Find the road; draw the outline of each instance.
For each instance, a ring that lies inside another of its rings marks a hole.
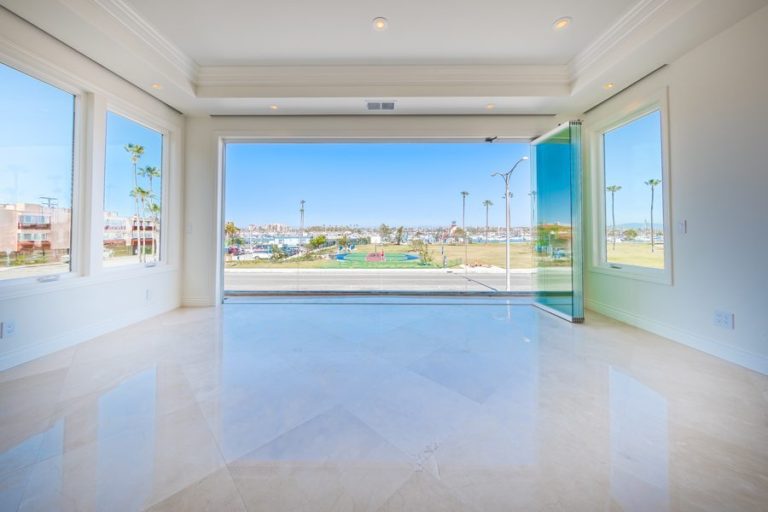
[[[319,270],[267,271],[227,270],[225,274],[225,290],[238,291],[430,291],[453,292],[484,292],[505,290],[505,273],[481,273],[457,271],[388,270],[384,271],[368,270]],[[511,291],[531,291],[532,277],[531,273],[518,272],[511,274]]]

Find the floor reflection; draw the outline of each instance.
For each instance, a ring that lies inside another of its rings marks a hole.
[[[768,379],[643,332],[592,314],[585,325],[572,325],[528,306],[503,302],[430,304],[392,299],[365,304],[327,301],[231,304],[218,309],[179,310],[134,327],[79,345],[70,351],[0,373],[0,510],[343,510],[514,510],[623,511],[763,510],[768,497],[768,435],[765,391]]]
[[[612,367],[610,371],[611,449],[611,494],[626,512],[640,512],[649,510],[664,512],[669,510],[669,447],[667,402],[664,397],[636,379]]]

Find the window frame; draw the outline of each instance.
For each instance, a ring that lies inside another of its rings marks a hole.
[[[88,136],[87,129],[86,90],[72,82],[62,79],[55,73],[50,72],[46,65],[35,65],[0,51],[0,63],[29,77],[73,96],[72,151],[71,200],[69,271],[33,276],[20,277],[0,280],[0,291],[12,295],[14,291],[31,287],[37,291],[39,285],[59,281],[67,282],[87,274],[86,261],[87,221],[85,184],[88,176],[87,161],[86,157]]]
[[[106,98],[105,108],[96,114],[104,117],[104,137],[100,142],[103,148],[104,160],[101,170],[102,175],[101,188],[98,192],[100,219],[99,235],[94,243],[99,246],[101,252],[104,246],[104,227],[103,214],[105,210],[104,197],[107,176],[106,173],[107,119],[109,112],[120,116],[143,127],[159,133],[161,137],[161,210],[160,223],[161,229],[158,258],[155,262],[133,263],[108,268],[104,266],[103,257],[98,258],[97,266],[106,274],[116,274],[127,271],[144,268],[165,267],[171,265],[168,256],[168,236],[165,231],[169,225],[170,183],[171,165],[170,156],[170,140],[172,136],[173,129],[161,120],[150,114],[138,108],[133,107],[118,99],[119,98]]]
[[[673,284],[673,240],[672,223],[669,137],[668,90],[666,87],[650,94],[630,99],[618,107],[607,112],[590,124],[590,146],[589,150],[591,182],[592,228],[594,236],[591,245],[590,270],[598,273],[656,283],[669,285]],[[657,110],[660,114],[661,159],[662,171],[661,203],[663,207],[664,259],[664,269],[659,269],[635,265],[610,263],[607,258],[607,250],[608,240],[606,236],[607,217],[605,188],[604,135],[608,132],[627,125]]]

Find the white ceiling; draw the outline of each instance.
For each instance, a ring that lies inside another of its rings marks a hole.
[[[566,64],[598,35],[607,29],[637,1],[633,0],[551,0],[543,1],[519,0],[392,0],[385,2],[370,0],[265,0],[219,0],[215,2],[200,0],[126,0],[133,9],[200,65],[224,65],[411,64]],[[571,16],[574,21],[567,30],[552,30],[553,21],[563,16]],[[379,32],[372,30],[372,20],[381,15],[389,22],[387,31]]]
[[[387,2],[335,0],[0,0],[1,5],[185,114],[270,115],[300,115],[367,114],[365,100],[392,100],[398,105],[395,114],[517,115],[532,114],[577,115],[764,6],[768,0],[463,0],[391,0]],[[390,25],[384,33],[372,30],[372,18],[386,16]],[[555,32],[551,24],[561,16],[573,17],[571,27]],[[608,91],[603,86],[609,81],[616,85]]]

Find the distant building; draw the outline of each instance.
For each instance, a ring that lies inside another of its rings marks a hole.
[[[61,257],[69,254],[71,242],[71,208],[61,208],[32,203],[11,203],[9,204],[0,204],[0,252],[29,254],[38,253],[50,253],[57,257]]]

